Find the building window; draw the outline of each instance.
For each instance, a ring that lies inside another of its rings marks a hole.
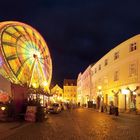
[[[99,65],[99,70],[101,70],[101,65]]]
[[[115,52],[114,55],[114,60],[118,59],[119,57],[119,52]]]
[[[95,72],[96,74],[97,70],[95,67]]]
[[[104,64],[105,66],[108,65],[108,59],[105,59],[105,63]]]
[[[129,52],[135,51],[137,48],[136,43],[131,43],[129,48]]]
[[[94,73],[91,69],[90,74],[93,75],[94,75]]]
[[[118,81],[119,79],[119,71],[115,71],[114,76],[114,81]]]
[[[136,75],[137,71],[136,68],[137,70],[136,65],[136,63],[132,63],[134,64],[130,64],[129,67],[129,76],[131,77]]]

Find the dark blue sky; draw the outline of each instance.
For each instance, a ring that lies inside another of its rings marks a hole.
[[[88,65],[97,61],[112,48],[129,38],[135,35],[140,33],[140,11],[139,13],[140,5],[140,0],[119,0],[115,1],[111,0],[37,0],[3,0],[0,4],[0,21],[11,20],[15,20],[23,22],[29,24],[38,30],[42,34],[48,45],[50,50],[53,62],[53,83],[58,83],[62,84],[64,78],[77,78],[77,76],[80,71],[83,72]]]

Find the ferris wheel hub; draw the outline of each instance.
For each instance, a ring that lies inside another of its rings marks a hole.
[[[35,54],[33,54],[33,57],[36,59],[39,57]]]

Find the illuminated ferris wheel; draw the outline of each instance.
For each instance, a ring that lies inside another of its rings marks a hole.
[[[30,26],[26,24],[19,22],[12,21],[8,22],[1,22],[0,25],[0,74],[4,77],[10,80],[12,83],[21,84],[21,85],[26,84],[29,86],[37,87],[39,86],[44,88],[45,87],[49,87],[51,81],[52,75],[52,62],[50,54],[48,47],[43,38],[37,31]]]

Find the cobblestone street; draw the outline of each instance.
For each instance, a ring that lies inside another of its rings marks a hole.
[[[16,129],[12,132],[6,132],[9,133],[7,136],[2,137],[3,133],[0,133],[0,138],[3,140],[122,140],[139,140],[140,138],[140,132],[139,134],[140,126],[140,117],[139,115],[119,114],[121,115],[117,117],[115,116],[111,116],[107,114],[97,112],[91,109],[76,109],[74,110],[68,111],[64,111],[59,114],[50,114],[48,120],[42,123],[25,123],[27,124],[23,126],[25,127],[20,127]]]

